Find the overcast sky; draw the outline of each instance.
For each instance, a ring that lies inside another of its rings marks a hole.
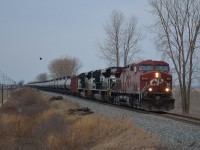
[[[133,15],[137,18],[138,24],[141,29],[145,39],[141,41],[140,46],[142,52],[139,56],[143,59],[154,59],[159,60],[160,58],[155,48],[152,40],[153,38],[147,27],[152,24],[152,14],[150,14],[150,8],[147,0],[0,0],[0,70],[7,75],[16,81],[23,80],[27,82],[34,80],[39,73],[48,72],[48,63],[55,58],[68,55],[72,57],[77,57],[82,62],[83,66],[79,72],[85,72],[106,67],[106,63],[97,56],[98,52],[97,41],[103,41],[104,37],[105,37],[104,26],[109,20],[111,14],[114,9],[118,9],[119,11],[123,12],[126,17]],[[38,59],[42,56],[42,60]]]

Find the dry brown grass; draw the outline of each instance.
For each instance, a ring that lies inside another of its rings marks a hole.
[[[200,94],[200,90],[198,89],[192,89],[191,93],[190,108],[190,115],[200,118],[200,108],[199,110],[200,104],[200,99],[199,101]],[[180,91],[177,87],[176,89],[174,89],[175,106],[175,109],[170,112],[177,113],[182,113],[182,103],[181,98]]]
[[[86,116],[81,118],[81,119],[74,123],[74,124],[71,129],[68,137],[67,140],[69,144],[71,149],[80,149],[87,145],[90,146],[95,144],[107,137],[111,137],[119,134],[131,128],[132,126],[132,122],[126,119],[122,118],[112,118],[100,115],[89,115],[91,116]]]
[[[47,141],[46,142],[48,146],[49,150],[60,150],[65,148],[66,147],[65,142],[63,139],[63,136],[59,135],[61,134],[54,133],[50,133],[47,137]]]
[[[37,121],[40,122],[44,121],[48,119],[54,114],[58,113],[58,110],[53,108],[52,108],[50,109],[49,109],[43,112],[39,115],[37,117]]]
[[[101,149],[158,149],[163,148],[163,145],[159,139],[141,129],[134,127],[131,120],[122,117],[114,118],[96,114],[82,116],[78,114],[69,114],[67,110],[77,108],[77,106],[63,101],[51,101],[45,100],[48,96],[44,96],[38,91],[30,89],[21,89],[16,92],[3,108],[1,108],[0,121],[0,150],[14,150],[18,149],[23,150],[33,150],[37,149],[50,150],[62,150],[71,149],[75,150],[92,149],[100,150]]]
[[[2,109],[0,111],[2,113],[6,113],[23,114],[31,116],[34,115],[38,114],[47,109],[48,107],[41,94],[35,90],[28,88],[22,88],[24,89],[19,89],[13,92],[10,98],[4,105]]]
[[[149,134],[147,134],[147,132],[142,129],[140,129],[133,127],[128,130],[124,132],[123,132],[117,136],[113,136],[105,139],[102,143],[97,144],[93,147],[89,148],[92,150],[122,150],[120,149],[127,150],[144,150],[142,149],[149,150],[165,150],[169,149],[160,141],[160,139],[153,135]]]

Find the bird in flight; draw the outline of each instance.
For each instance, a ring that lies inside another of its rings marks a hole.
[[[42,60],[42,57],[40,57],[40,60]]]

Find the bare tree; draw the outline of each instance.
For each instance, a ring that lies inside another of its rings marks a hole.
[[[48,76],[47,73],[40,73],[36,78],[37,81],[44,81],[48,80]]]
[[[197,74],[197,66],[198,62],[197,61],[199,57],[197,54],[197,49],[199,48],[200,32],[200,0],[150,0],[150,4],[153,10],[153,14],[157,17],[157,21],[154,26],[154,30],[156,33],[158,38],[156,42],[157,47],[161,53],[169,58],[173,64],[176,72],[180,88],[182,103],[182,109],[184,114],[189,114],[191,86],[194,78]]]
[[[103,44],[100,44],[99,42],[99,47],[103,57],[104,58],[108,61],[110,65],[119,66],[120,66],[120,52],[121,40],[122,28],[124,17],[123,13],[120,12],[116,10],[115,9],[112,13],[111,18],[110,16],[110,21],[105,27],[106,38]]]
[[[103,43],[99,43],[100,54],[102,58],[103,58],[108,62],[110,66],[113,65],[119,67],[121,62],[124,61],[124,66],[126,66],[131,60],[139,51],[138,47],[137,46],[139,42],[141,39],[141,35],[136,26],[137,26],[137,21],[135,17],[133,16],[127,21],[125,20],[124,15],[123,13],[117,10],[113,10],[112,14],[110,18],[110,22],[106,25],[104,29],[105,29],[106,37]]]
[[[66,56],[64,57],[58,58],[51,61],[48,67],[52,78],[57,78],[66,76],[76,74],[79,69],[80,69],[81,65],[80,61],[76,58],[72,58],[68,56]]]
[[[122,43],[123,45],[122,50],[124,53],[124,66],[125,66],[132,60],[133,56],[134,56],[141,51],[140,50],[138,47],[138,43],[141,39],[141,35],[137,28],[136,29],[137,25],[137,21],[135,17],[133,15],[128,21],[124,28],[122,36]]]

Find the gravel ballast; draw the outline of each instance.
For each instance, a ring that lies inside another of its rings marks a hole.
[[[156,135],[161,138],[163,142],[167,144],[168,148],[173,149],[184,150],[182,149],[189,150],[199,150],[200,148],[200,127],[198,126],[192,125],[177,121],[148,114],[145,114],[132,111],[110,106],[89,101],[69,96],[64,96],[64,100],[65,99],[70,102],[79,104],[80,106],[85,107],[89,107],[93,112],[115,117],[118,116],[123,116],[132,119],[137,127],[142,128],[143,128],[148,132],[153,134]]]

